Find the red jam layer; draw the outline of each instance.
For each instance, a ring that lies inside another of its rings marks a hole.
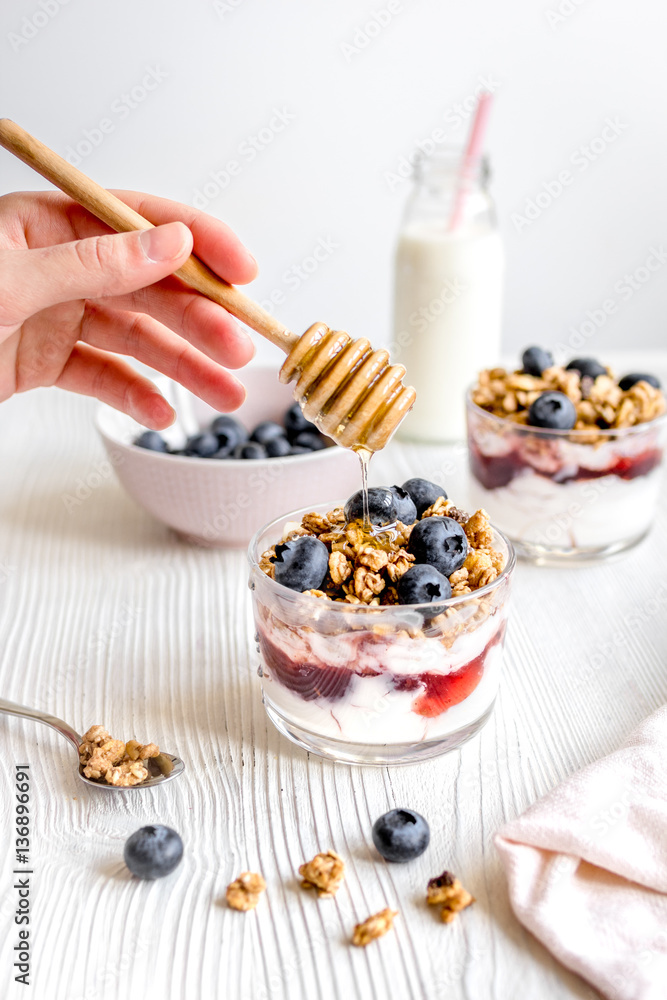
[[[454,673],[446,675],[428,672],[411,675],[392,675],[394,688],[398,691],[415,691],[417,695],[412,705],[412,712],[428,718],[437,717],[451,707],[461,702],[471,694],[481,681],[487,657],[492,648],[502,643],[505,627],[504,621],[481,653]],[[377,676],[381,670],[352,671],[346,668],[294,660],[279,648],[261,629],[259,635],[260,647],[266,666],[281,683],[307,701],[323,698],[333,702],[345,696],[353,676]],[[365,643],[369,641],[365,636],[359,636],[360,641]]]
[[[559,471],[548,473],[535,468],[523,458],[517,450],[501,456],[488,456],[481,453],[477,447],[471,443],[469,454],[470,469],[475,478],[487,489],[491,490],[506,486],[516,477],[522,474],[526,469],[560,484],[568,483],[573,481],[597,479],[613,474],[624,480],[630,480],[649,474],[661,464],[663,456],[662,450],[657,448],[647,450],[633,457],[620,457],[608,467],[601,469],[591,469],[580,467],[566,475]]]

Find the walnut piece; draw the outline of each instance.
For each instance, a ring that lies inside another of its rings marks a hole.
[[[345,864],[342,858],[332,850],[316,854],[312,860],[301,865],[298,872],[302,877],[302,887],[308,889],[315,888],[319,897],[325,898],[334,896],[340,887],[344,878],[345,870]]]
[[[226,899],[229,906],[233,909],[241,911],[249,911],[255,908],[259,901],[261,894],[266,888],[265,880],[260,874],[251,872],[243,872],[232,882],[226,888]]]
[[[361,947],[365,947],[372,941],[382,936],[392,929],[394,919],[399,915],[398,912],[386,907],[385,909],[375,914],[370,916],[364,921],[356,925],[353,932],[352,941],[353,945]]]
[[[448,871],[444,871],[441,875],[431,879],[427,886],[427,901],[429,905],[441,905],[441,918],[443,922],[448,923],[452,922],[458,913],[475,902],[475,898],[464,889],[458,879]]]
[[[148,759],[159,756],[159,748],[155,743],[142,744],[133,739],[126,743],[111,738],[108,732],[104,727],[97,725],[92,727],[83,735],[79,750],[79,759],[85,777],[121,787],[129,787],[144,782],[149,776],[149,772],[145,764]]]

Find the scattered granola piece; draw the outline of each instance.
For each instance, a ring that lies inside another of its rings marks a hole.
[[[392,929],[394,919],[399,915],[398,911],[394,911],[390,908],[387,908],[375,914],[370,916],[363,922],[355,925],[352,940],[353,945],[361,947],[365,947],[372,941],[382,936]]]
[[[345,870],[345,863],[339,855],[332,850],[316,854],[312,860],[300,866],[299,873],[302,877],[302,887],[308,889],[315,888],[319,897],[325,898],[334,896],[338,890],[344,878]]]
[[[448,871],[444,871],[441,875],[431,879],[427,886],[427,902],[431,905],[441,905],[441,918],[443,922],[448,923],[452,922],[458,913],[475,902],[475,898],[464,889],[458,879]]]
[[[260,874],[251,872],[244,872],[226,887],[226,899],[229,906],[235,910],[244,911],[250,911],[257,906],[262,892],[266,890],[266,884],[264,879]]]

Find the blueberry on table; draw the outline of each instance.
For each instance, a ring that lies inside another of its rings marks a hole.
[[[297,447],[302,447],[312,451],[316,451],[324,449],[326,445],[321,435],[316,431],[304,431],[293,437],[293,445]]]
[[[282,457],[289,455],[291,452],[291,445],[285,436],[281,436],[272,439],[266,443],[265,448],[266,453],[269,458]]]
[[[432,482],[421,478],[417,477],[405,481],[402,485],[402,489],[406,491],[412,499],[416,507],[417,517],[421,517],[425,510],[429,508],[440,496],[447,500],[447,493],[443,488]]]
[[[316,425],[309,421],[304,415],[299,404],[295,402],[286,412],[284,418],[284,427],[288,437],[292,439],[297,435],[305,431],[313,432],[317,430]]]
[[[267,452],[263,445],[253,441],[249,441],[244,443],[240,443],[234,450],[233,455],[234,459],[256,460],[267,459]]]
[[[396,498],[390,489],[379,487],[368,489],[369,513],[371,523],[380,526],[392,523],[397,520],[397,511]],[[363,518],[363,493],[360,489],[348,499],[343,510],[347,522]]]
[[[414,502],[409,493],[401,486],[393,485],[390,489],[394,496],[396,504],[397,519],[404,524],[409,525],[413,524],[417,519],[417,510]]]
[[[619,380],[619,386],[623,391],[627,391],[638,382],[642,381],[646,382],[657,389],[661,389],[661,385],[660,381],[656,376],[648,374],[630,373]]]
[[[264,421],[255,427],[250,436],[250,441],[256,442],[264,446],[270,441],[276,438],[285,436],[285,431],[282,426],[273,421]]]
[[[537,377],[541,377],[543,371],[554,365],[554,359],[551,353],[539,347],[534,346],[528,348],[523,352],[522,359],[522,368],[525,373]]]
[[[183,841],[177,832],[163,824],[140,828],[127,839],[124,849],[124,860],[131,873],[142,879],[153,880],[170,874],[180,863],[183,855]]]
[[[433,566],[426,564],[416,564],[409,568],[399,580],[396,586],[399,603],[404,605],[440,602],[448,600],[451,596],[451,586],[448,579]]]
[[[571,400],[563,393],[555,391],[543,392],[531,405],[528,414],[528,422],[529,426],[562,430],[571,430],[575,425],[577,416],[575,407]]]
[[[135,439],[134,444],[139,447],[152,451],[166,453],[168,450],[167,444],[161,435],[157,431],[151,430],[146,430]]]
[[[289,541],[275,546],[274,573],[276,582],[290,589],[301,592],[313,589],[319,589],[325,578],[328,568],[329,553],[325,543],[312,536],[301,536]]]
[[[248,437],[248,432],[239,421],[229,415],[221,414],[214,419],[210,426],[210,432],[217,436],[219,444],[219,450],[227,449],[231,453],[238,444],[246,441]]]
[[[581,377],[587,376],[594,379],[601,375],[607,375],[607,369],[596,360],[592,358],[576,358],[567,363],[566,370],[575,370],[579,371]]]
[[[192,436],[187,439],[184,450],[184,455],[205,458],[211,458],[219,449],[219,442],[217,436],[210,432],[204,432]]]
[[[448,577],[463,565],[468,555],[468,542],[464,530],[458,522],[449,517],[432,516],[419,521],[412,530],[409,541],[408,550],[415,558],[417,564],[428,564],[440,572],[443,576]]]
[[[407,809],[393,809],[377,819],[373,825],[372,836],[375,847],[385,860],[397,863],[405,863],[422,855],[428,846],[430,839],[430,830],[427,821],[417,812]]]

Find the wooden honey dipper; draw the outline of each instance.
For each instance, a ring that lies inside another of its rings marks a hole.
[[[296,379],[294,395],[305,415],[323,432],[342,446],[374,452],[382,449],[415,401],[415,390],[402,384],[406,369],[401,365],[390,366],[387,350],[374,351],[366,338],[354,340],[345,332],[331,330],[322,322],[315,323],[302,335],[293,333],[251,299],[216,275],[194,254],[175,274],[186,284],[223,307],[288,355],[279,373],[280,382],[288,383]],[[0,144],[113,229],[122,232],[151,228],[153,224],[12,121],[0,118]]]

